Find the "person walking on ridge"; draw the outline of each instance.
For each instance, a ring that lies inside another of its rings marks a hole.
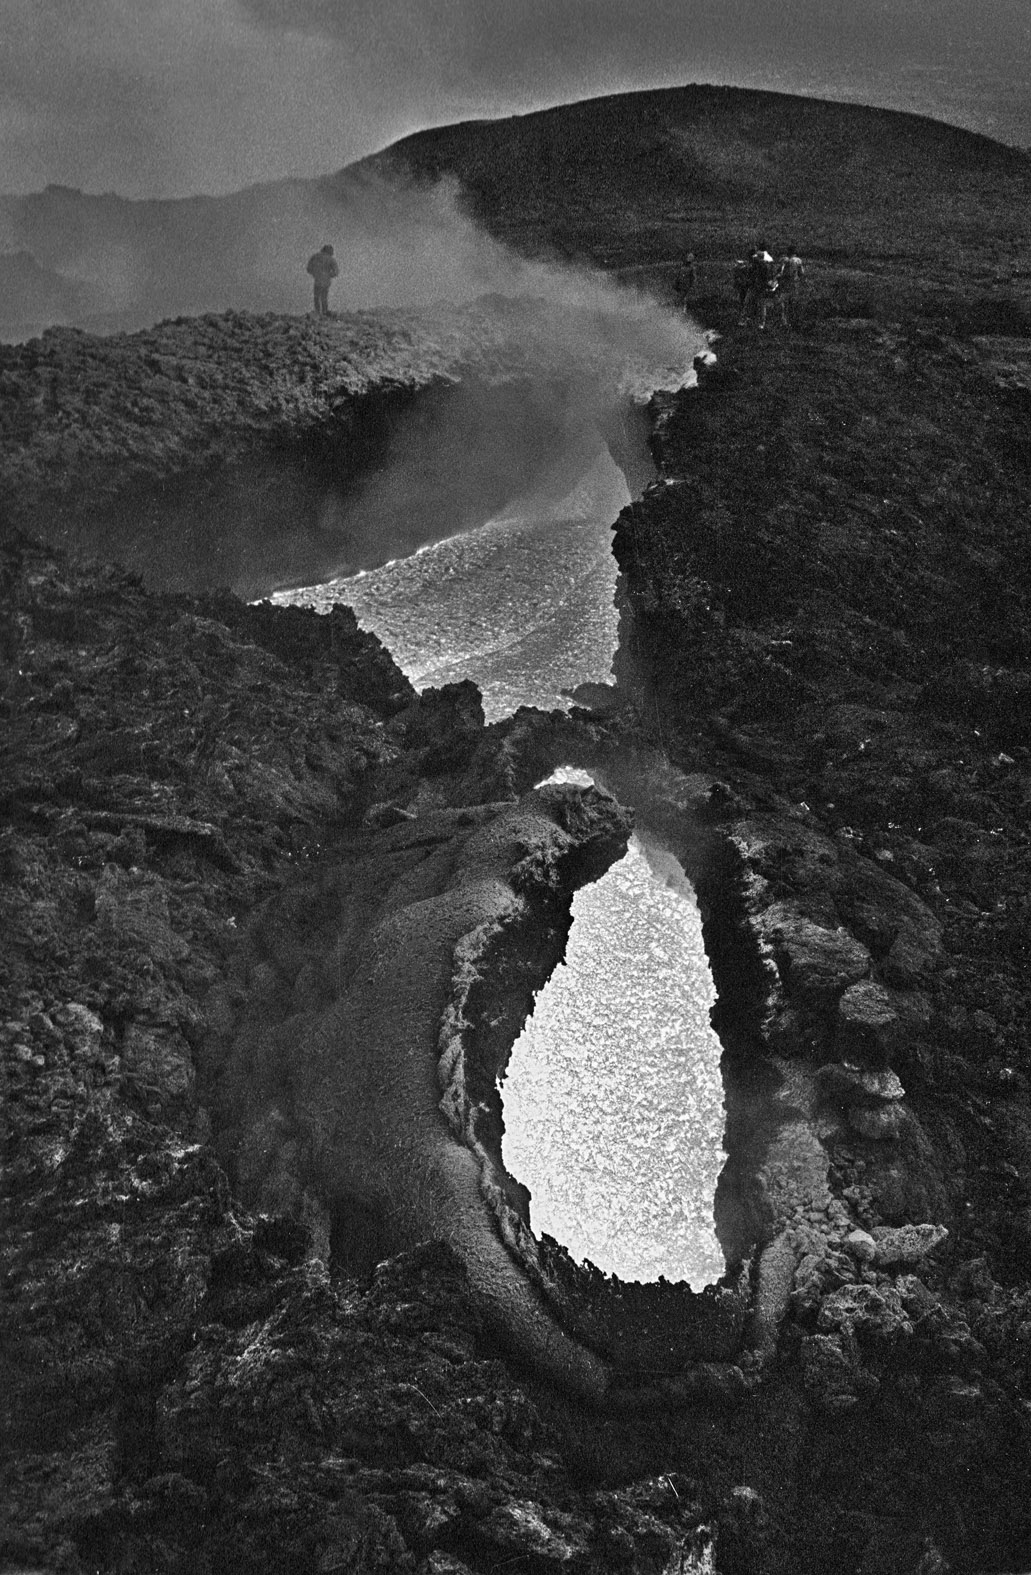
[[[331,281],[339,275],[339,267],[334,257],[333,246],[327,243],[309,259],[305,269],[314,280],[314,314],[323,317],[329,316],[328,293]]]
[[[742,321],[748,291],[749,263],[745,258],[739,258],[734,262],[732,274],[733,285],[739,304],[739,316]]]
[[[797,304],[806,275],[804,266],[795,244],[791,242],[786,252],[778,261],[776,278],[782,325],[790,328],[797,320]]]
[[[747,289],[738,326],[743,326],[751,317],[759,331],[765,331],[767,310],[771,299],[777,288],[776,267],[772,255],[761,242],[748,259]]]

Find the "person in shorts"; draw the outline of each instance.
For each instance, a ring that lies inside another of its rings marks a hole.
[[[785,327],[790,327],[797,319],[798,303],[806,271],[796,246],[792,243],[778,260],[776,277],[777,287],[777,298],[780,308],[781,321]]]
[[[748,259],[747,287],[738,326],[743,326],[749,321],[754,322],[759,331],[765,331],[768,307],[777,289],[776,266],[772,255],[761,242]]]

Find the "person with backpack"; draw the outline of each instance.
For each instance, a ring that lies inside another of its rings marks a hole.
[[[765,331],[768,306],[777,288],[776,266],[772,255],[761,242],[748,258],[747,286],[738,326],[744,325],[750,318],[760,331]]]
[[[797,304],[806,272],[796,245],[791,243],[784,254],[778,259],[776,278],[778,288],[777,292],[782,324],[786,327],[792,326],[792,319],[797,318]]]
[[[314,281],[314,312],[316,316],[329,316],[328,293],[331,281],[339,275],[339,268],[333,254],[333,246],[327,243],[309,259],[305,269]]]

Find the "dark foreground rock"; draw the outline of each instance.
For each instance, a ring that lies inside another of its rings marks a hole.
[[[744,934],[762,967],[749,1002],[718,969],[728,923],[728,895],[697,870],[721,999],[715,1011],[728,1053],[728,1168],[721,1183],[725,1207],[768,1241],[766,1290],[787,1312],[768,1348],[776,1379],[798,1398],[814,1431],[801,1447],[797,1510],[815,1567],[917,1568],[916,1527],[959,1569],[1018,1568],[1029,1558],[1029,1529],[1017,1482],[1028,1461],[1024,1316],[1029,1282],[1028,929],[1028,747],[1021,696],[1029,683],[1031,590],[1024,526],[1029,460],[1021,410],[966,341],[869,323],[814,322],[793,336],[731,335],[699,391],[657,410],[660,481],[620,522],[616,543],[627,589],[623,673],[659,711],[663,741],[683,771],[720,779],[699,814],[727,845]],[[828,1238],[822,1218],[844,1207],[854,1228]],[[781,1225],[800,1189],[815,1206]],[[792,1114],[777,1130],[768,1115],[776,1102]]]
[[[631,299],[626,317],[614,292],[584,302],[491,296],[468,306],[353,313],[327,320],[237,312],[163,322],[145,331],[102,338],[73,329],[53,329],[22,345],[0,345],[0,501],[7,519],[65,550],[75,562],[116,559],[158,589],[204,591],[224,586],[247,598],[373,566],[485,521],[533,486],[566,451],[604,431],[632,452],[636,439],[624,431],[625,400],[617,390],[637,349],[647,358],[692,336],[672,317],[652,331]]]
[[[480,1078],[509,1041],[569,922],[567,891],[620,848],[620,817],[573,813],[581,795],[567,788],[511,805],[549,759],[626,760],[618,729],[524,713],[491,741],[461,691],[414,701],[401,676],[350,619],[152,596],[113,569],[79,577],[23,543],[6,558],[7,590],[17,615],[7,675],[6,932],[15,939],[3,1031],[9,1094],[5,1319],[5,1556],[17,1566],[56,1569],[491,1569],[505,1559],[586,1571],[675,1568],[715,1523],[721,1570],[915,1568],[927,1542],[988,1568],[1024,1543],[1030,1299],[987,1223],[999,1129],[1024,1130],[1019,1094],[985,1112],[970,1088],[922,1081],[907,1053],[950,971],[933,905],[742,772],[673,778],[667,796],[705,906],[728,1048],[729,1164],[719,1214],[730,1254],[755,1253],[709,1308],[644,1296],[633,1336],[663,1346],[663,1319],[688,1320],[679,1349],[636,1368],[599,1290],[519,1235],[519,1191],[484,1200],[475,1177],[442,1243],[406,1247],[440,1204],[426,1151],[406,1120],[398,1176],[346,1182],[364,1141],[395,1142],[359,1086],[394,1080],[408,1045],[427,1040],[412,1098],[435,1116],[434,1021],[443,1021],[457,1133],[493,1151],[494,1096]],[[369,1034],[353,1052],[380,1052],[356,1082],[345,1061],[317,1070],[341,985],[361,997]],[[404,956],[428,990],[368,993],[361,937],[381,951],[387,925],[405,929]],[[660,769],[641,756],[629,777],[651,784],[639,812],[661,819]],[[545,1360],[511,1309],[558,1321]],[[484,1295],[491,1252],[519,1288]],[[899,1110],[900,1127],[869,1133],[855,1119]],[[473,1158],[439,1120],[432,1141]],[[464,905],[492,894],[470,931]],[[492,1221],[509,1219],[510,1259]],[[575,1369],[611,1375],[585,1388]]]
[[[453,862],[440,817],[492,841],[498,808],[436,810],[419,833],[419,794],[439,800],[483,733],[465,692],[430,694],[419,707],[403,677],[352,618],[150,595],[116,568],[79,575],[15,536],[4,554],[5,597],[14,614],[5,651],[4,926],[8,940],[3,1009],[5,1103],[2,1555],[9,1567],[57,1570],[486,1570],[505,1560],[580,1568],[663,1568],[696,1545],[703,1516],[691,1483],[642,1461],[630,1475],[579,1480],[564,1460],[563,1429],[576,1429],[577,1408],[546,1417],[550,1388],[517,1382],[498,1357],[510,1349],[462,1241],[417,1246],[382,1264],[361,1219],[324,1186],[321,1198],[336,1210],[329,1239],[282,1188],[284,1141],[260,1164],[254,1133],[272,1066],[233,1089],[212,1058],[234,1018],[233,995],[270,1008],[277,995],[269,954],[290,957],[319,927],[310,902],[291,944],[290,912],[363,837],[367,869],[378,838]],[[576,882],[617,853],[626,829],[610,800],[598,799],[596,834],[567,789],[546,814],[513,819],[477,877],[486,895],[512,849],[511,918],[527,892],[552,915],[554,951],[569,916],[548,876],[553,849]],[[481,1237],[518,1280],[472,1184]],[[320,985],[311,965],[293,982],[295,1007],[310,1009]],[[239,1190],[280,1209],[250,1215],[236,1197],[218,1152],[225,1151]],[[426,1019],[433,1081],[433,1002],[411,1001]],[[453,965],[448,942],[439,983],[447,996]],[[403,1212],[394,1233],[424,1235]],[[228,1120],[252,1135],[225,1145]],[[440,1137],[472,1161],[438,1116]],[[528,983],[509,980],[525,1011]],[[394,831],[360,830],[386,818]]]

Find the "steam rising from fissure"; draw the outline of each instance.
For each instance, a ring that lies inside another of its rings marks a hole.
[[[450,390],[429,389],[399,422],[379,470],[349,495],[328,499],[320,530],[340,546],[336,575],[325,584],[280,592],[276,599],[327,609],[337,601],[350,604],[419,688],[470,678],[482,688],[488,720],[504,717],[523,703],[547,710],[568,706],[579,684],[609,683],[617,632],[611,529],[621,510],[649,475],[650,459],[634,415],[656,388],[682,387],[694,380],[693,359],[708,348],[699,326],[648,297],[578,269],[530,263],[481,235],[478,256],[497,289],[460,317],[437,312],[420,320],[420,336],[453,334],[460,319],[471,359],[470,376]]]
[[[484,232],[463,209],[456,181],[414,179],[402,165],[380,160],[378,167],[356,166],[318,180],[283,180],[250,187],[226,197],[134,201],[55,187],[28,197],[0,197],[0,340],[25,339],[51,325],[79,326],[99,332],[138,329],[169,316],[227,311],[302,313],[311,308],[311,281],[304,271],[307,259],[322,243],[333,243],[341,272],[331,291],[331,308],[344,313],[467,303],[491,294],[508,299],[536,297],[557,306],[606,311],[615,322],[636,316],[638,338],[648,337],[654,357],[660,337],[668,352],[677,336],[675,318],[662,324],[650,301],[616,289],[603,275],[526,260]]]
[[[576,893],[566,958],[543,990],[510,1059],[503,1087],[505,1165],[531,1192],[531,1225],[559,1240],[573,1255],[625,1280],[687,1282],[699,1289],[725,1272],[713,1212],[716,1183],[724,1162],[721,1048],[708,1020],[715,997],[693,893],[675,857],[640,833],[621,860],[598,881]],[[488,721],[529,705],[548,710],[569,704],[578,685],[609,683],[617,639],[612,525],[647,470],[647,450],[618,425],[636,397],[694,381],[693,359],[708,348],[700,329],[651,302],[578,274],[513,264],[513,280],[531,275],[541,294],[493,305],[516,339],[533,390],[535,430],[549,434],[549,445],[506,503],[482,522],[381,566],[276,598],[326,609],[338,600],[350,604],[418,687],[470,678],[480,687]],[[380,519],[418,513],[426,482],[425,433],[400,430],[390,463],[356,505]],[[456,491],[467,497],[466,480],[484,453],[469,457],[470,414],[458,402],[453,432],[436,425],[433,439],[453,461]],[[441,468],[439,447],[431,463],[434,497]]]

